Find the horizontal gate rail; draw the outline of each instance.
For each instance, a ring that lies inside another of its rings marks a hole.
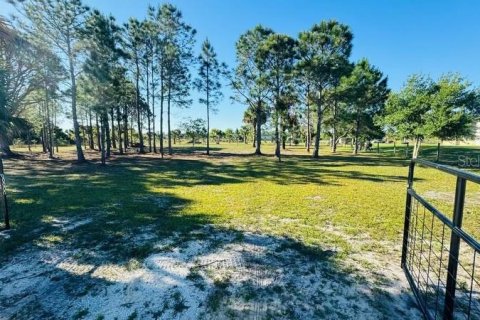
[[[463,216],[467,183],[480,184],[480,176],[451,167],[419,159],[411,160],[409,171],[404,226],[404,232],[401,264],[420,308],[426,319],[480,319],[480,271],[476,271],[480,266],[480,244],[478,240],[462,228]],[[416,165],[432,168],[457,177],[453,215],[451,219],[414,190],[414,174]]]

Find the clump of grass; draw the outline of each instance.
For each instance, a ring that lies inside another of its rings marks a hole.
[[[128,316],[127,320],[134,320],[138,318],[138,314],[136,310]]]
[[[186,277],[186,279],[191,281],[194,282],[198,281],[203,279],[203,278],[200,274],[197,268],[191,268],[189,273]]]
[[[185,299],[179,291],[175,291],[172,295],[173,305],[173,310],[175,315],[179,314],[188,309],[190,307],[189,306],[185,304]]]
[[[73,319],[76,320],[84,319],[89,313],[89,310],[85,308],[79,310],[73,315]]]
[[[195,287],[196,287],[203,291],[206,287],[205,284],[204,279],[200,273],[199,272],[197,268],[191,268],[188,275],[186,277],[187,280],[194,282]]]
[[[142,266],[141,262],[138,260],[134,258],[131,258],[126,264],[126,269],[129,271],[133,271],[141,268]]]
[[[257,296],[257,294],[256,290],[252,285],[248,284],[249,285],[244,286],[242,296],[247,302],[250,301],[254,300]]]
[[[142,260],[146,258],[152,253],[154,248],[152,244],[142,244],[144,245],[140,245],[132,246],[130,249],[128,253],[131,258],[134,259]]]
[[[211,292],[208,296],[206,301],[207,303],[207,309],[212,310],[210,311],[214,312],[218,311],[221,305],[224,298],[230,295],[229,291],[227,290],[230,284],[229,280],[226,278],[222,278],[224,279],[215,279],[213,285],[214,283],[214,287]]]

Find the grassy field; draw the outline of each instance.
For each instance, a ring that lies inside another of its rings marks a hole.
[[[52,248],[67,248],[74,251],[76,261],[95,265],[104,263],[107,255],[109,264],[128,266],[144,263],[145,259],[161,251],[154,243],[174,236],[188,242],[195,238],[194,231],[208,226],[233,234],[238,238],[244,237],[246,233],[288,240],[295,249],[311,258],[329,261],[333,265],[340,265],[351,256],[372,254],[387,263],[399,264],[399,249],[403,227],[406,181],[408,166],[404,150],[400,146],[395,157],[392,145],[382,144],[379,150],[352,157],[349,146],[341,147],[338,153],[333,156],[324,145],[321,158],[313,161],[302,147],[287,147],[282,163],[271,156],[250,157],[251,146],[240,143],[213,145],[213,156],[204,156],[201,148],[193,150],[189,145],[175,146],[176,155],[162,159],[157,155],[114,155],[105,168],[99,165],[98,154],[87,151],[88,164],[74,165],[72,148],[61,148],[57,159],[51,160],[36,156],[5,160],[5,166],[13,230],[0,241],[1,260],[4,266],[27,247],[46,251]],[[416,188],[441,209],[450,212],[453,200],[454,178],[430,169],[419,168],[416,173]],[[469,185],[464,228],[480,237],[480,187]],[[442,161],[456,165],[460,155],[479,155],[480,150],[470,147],[442,147]],[[436,146],[425,146],[422,156],[428,159],[435,159]],[[273,144],[265,144],[264,153],[273,154]],[[360,262],[368,268],[370,261]],[[93,247],[97,253],[84,250]],[[104,253],[100,259],[97,252]]]
[[[104,215],[106,219],[118,219],[133,227],[161,220],[159,216],[167,209],[184,218],[179,221],[169,221],[160,231],[176,230],[198,224],[211,223],[240,229],[251,228],[267,233],[289,235],[309,244],[323,244],[337,240],[315,229],[328,224],[343,228],[351,234],[365,233],[376,239],[397,240],[402,230],[404,199],[408,162],[404,157],[405,150],[398,148],[398,157],[393,156],[393,145],[381,144],[380,155],[373,151],[354,157],[349,152],[349,147],[340,148],[340,152],[333,156],[324,146],[322,158],[317,161],[310,159],[302,147],[288,147],[281,163],[271,156],[255,157],[243,155],[253,151],[249,145],[239,143],[213,145],[214,155],[210,157],[204,156],[202,148],[192,149],[190,145],[176,146],[177,157],[160,159],[158,155],[136,156],[114,156],[107,167],[99,167],[96,153],[88,153],[92,160],[89,164],[77,166],[70,161],[60,159],[72,157],[73,148],[60,148],[59,160],[7,160],[5,164],[11,199],[12,224],[22,238],[13,237],[11,248],[31,239],[31,231],[47,225],[50,220],[62,217],[76,217],[96,211],[115,211],[115,216]],[[422,168],[417,171],[417,188],[422,191],[454,192],[455,178],[445,174]],[[460,155],[474,155],[480,151],[471,147],[451,147],[443,147],[443,162],[453,165]],[[435,146],[425,146],[421,156],[432,161],[436,156]],[[279,228],[278,219],[298,219],[302,226],[290,225]],[[466,198],[476,203],[479,189],[472,185]],[[263,151],[267,154],[273,153],[274,144],[266,144]],[[162,200],[165,205],[157,206],[142,205]],[[439,201],[437,206],[448,205],[448,201]],[[347,248],[349,244],[339,243]]]

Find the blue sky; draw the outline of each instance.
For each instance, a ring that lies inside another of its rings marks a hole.
[[[395,90],[401,87],[408,75],[415,73],[424,73],[436,77],[445,72],[459,72],[476,86],[480,84],[480,1],[470,0],[375,0],[289,0],[172,0],[174,4],[183,12],[185,20],[198,30],[197,47],[207,36],[216,49],[220,59],[232,67],[235,65],[235,42],[242,33],[258,24],[270,27],[277,32],[297,36],[299,32],[308,29],[314,24],[326,19],[335,19],[350,26],[354,34],[352,60],[366,57],[389,77],[390,87]],[[113,14],[119,22],[125,22],[131,15],[143,19],[148,4],[156,5],[163,2],[148,0],[84,0],[87,4],[104,12]],[[219,106],[219,112],[211,118],[211,127],[223,128],[240,126],[245,106],[230,103],[230,90],[225,90],[225,99]],[[204,109],[196,100],[189,110],[173,111],[174,124],[186,117],[204,117]],[[5,2],[0,2],[0,14],[5,15],[12,10]]]

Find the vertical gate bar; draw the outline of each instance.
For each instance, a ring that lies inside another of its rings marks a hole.
[[[420,251],[418,261],[418,279],[417,281],[419,289],[420,287],[420,278],[422,271],[422,266],[423,248],[424,240],[425,224],[426,210],[424,206],[423,209],[423,213],[422,226],[422,230],[420,240]],[[428,288],[428,280],[427,283],[425,286],[425,290],[429,289]]]
[[[409,232],[411,215],[411,211],[412,197],[409,193],[408,190],[412,188],[413,184],[414,170],[415,166],[415,162],[411,160],[409,167],[408,182],[407,189],[406,204],[405,211],[404,230],[403,241],[402,254],[401,265],[404,269],[406,267],[406,263],[408,246]]]
[[[471,314],[472,302],[472,297],[474,288],[473,287],[474,279],[475,275],[475,271],[476,257],[477,251],[474,251],[473,260],[472,270],[470,288],[469,303],[468,310],[467,319],[470,319]]]
[[[455,295],[457,271],[459,260],[460,238],[452,229],[451,233],[450,250],[447,272],[447,283],[443,319],[446,320],[453,320],[454,318]],[[461,177],[457,177],[453,218],[453,226],[461,229],[462,225],[464,206],[466,189],[466,180]]]
[[[429,253],[428,257],[427,276],[427,289],[428,287],[428,282],[430,278],[431,263],[432,249],[433,236],[434,224],[434,214],[433,214],[430,212],[432,219],[432,221],[430,229]],[[433,280],[432,282],[432,286],[434,284]],[[432,272],[433,274],[433,271]]]
[[[5,213],[5,229],[8,230],[10,229],[10,225],[9,212],[7,198],[7,197],[5,192],[3,196],[4,197]]]
[[[0,196],[4,197],[3,198],[5,208],[4,217],[5,229],[10,229],[9,213],[8,209],[8,205],[6,192],[4,182],[4,171],[3,160],[1,156],[0,157],[0,178],[1,190],[2,194]]]
[[[435,312],[434,319],[437,319],[437,315],[439,311],[439,306],[440,288],[440,284],[442,272],[443,257],[444,249],[445,229],[445,225],[443,222],[442,235],[441,247],[440,256],[440,263],[438,276],[437,287],[437,295],[436,299]]]

